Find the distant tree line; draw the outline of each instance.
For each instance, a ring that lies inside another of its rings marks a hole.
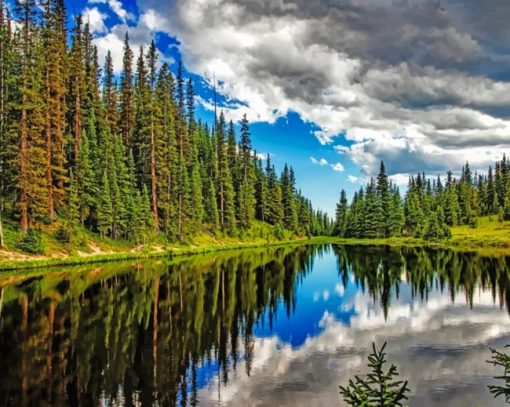
[[[389,180],[383,161],[377,178],[371,178],[367,185],[355,193],[351,203],[348,203],[346,192],[342,189],[337,206],[333,234],[343,237],[374,238],[401,236],[409,236],[427,239],[445,239],[451,236],[450,227],[458,225],[469,225],[476,229],[479,216],[495,215],[501,222],[510,220],[510,160],[504,156],[501,161],[496,162],[494,172],[491,166],[486,174],[473,174],[468,162],[462,169],[460,178],[455,178],[450,170],[443,181],[440,176],[432,180],[423,173],[410,177],[406,194],[401,197],[398,187]]]
[[[101,69],[89,26],[78,16],[71,33],[66,26],[67,18],[63,0],[47,0],[40,8],[34,0],[17,0],[11,14],[0,2],[0,246],[3,246],[2,217],[19,223],[21,230],[26,231],[40,224],[63,223],[69,230],[78,225],[104,236],[138,241],[154,233],[163,233],[170,239],[183,239],[198,232],[233,236],[250,228],[256,219],[300,234],[324,234],[331,225],[327,215],[313,209],[310,201],[297,190],[294,170],[286,165],[279,176],[268,158],[265,166],[252,149],[248,120],[244,116],[238,136],[232,122],[227,123],[222,113],[211,127],[195,118],[195,97],[192,80],[184,78],[181,63],[174,74],[167,63],[158,64],[158,54],[154,40],[147,49],[140,48],[136,57],[130,46],[127,32],[124,41],[123,68],[120,77],[114,74],[112,55],[108,53]]]

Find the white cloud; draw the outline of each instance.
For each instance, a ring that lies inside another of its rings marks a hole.
[[[89,23],[91,31],[94,34],[107,32],[106,31],[105,19],[108,17],[106,14],[100,12],[97,7],[92,8],[86,8],[82,11],[83,21]]]
[[[313,165],[325,166],[328,165],[328,161],[324,158],[316,159],[315,157],[311,156],[310,159]]]
[[[101,64],[109,50],[112,55],[114,70],[116,74],[120,73],[122,69],[124,38],[127,31],[129,33],[130,41],[130,45],[135,54],[135,59],[138,58],[140,47],[144,47],[145,51],[154,38],[154,32],[159,24],[165,24],[165,19],[160,16],[158,17],[152,9],[140,15],[136,26],[130,26],[124,23],[116,25],[110,28],[109,32],[102,35],[96,36],[93,40],[98,49],[98,56]],[[171,64],[174,60],[160,53],[158,57],[158,64],[165,62]]]
[[[470,28],[486,24],[470,18],[470,14],[457,8],[454,0],[446,0],[441,13],[432,2],[417,0],[402,3],[396,12],[392,2],[350,1],[341,2],[338,7],[331,7],[327,1],[306,2],[299,0],[273,2],[266,0],[256,2],[213,0],[177,0],[173,2],[143,0],[139,3],[148,20],[158,20],[157,29],[178,35],[186,66],[194,72],[209,78],[214,74],[220,83],[217,90],[231,100],[238,100],[242,104],[230,104],[226,109],[228,119],[239,120],[245,112],[251,122],[262,121],[271,123],[291,111],[297,112],[306,121],[320,126],[316,136],[322,144],[332,143],[340,133],[353,146],[336,149],[362,167],[365,174],[376,174],[380,159],[385,159],[390,174],[427,170],[438,171],[470,161],[475,169],[484,167],[504,151],[510,154],[510,121],[505,114],[498,115],[493,108],[506,108],[510,103],[510,83],[472,73],[488,63],[500,70],[510,65],[510,61],[496,54],[493,61],[487,58],[482,37]],[[465,7],[484,8],[473,0],[468,0]],[[489,24],[481,31],[499,35]],[[480,12],[488,16],[489,8]]]
[[[395,185],[400,186],[407,186],[409,182],[410,174],[394,174],[390,176],[389,177],[389,178]]]
[[[268,153],[257,153],[256,155],[258,159],[263,160],[267,160],[267,158],[268,158],[270,154]],[[274,154],[271,154],[272,157],[274,157]]]
[[[343,172],[344,170],[344,166],[340,163],[338,162],[334,164],[331,164],[331,167],[334,171],[339,172]]]
[[[361,177],[350,175],[347,176],[348,181],[355,184],[359,183],[361,184],[363,183],[363,179]]]
[[[132,20],[135,18],[132,14],[127,12],[124,8],[120,0],[89,0],[89,3],[94,4],[107,4],[110,8],[119,18],[122,22],[126,22],[126,20]]]

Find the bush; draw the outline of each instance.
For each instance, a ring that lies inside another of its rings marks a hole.
[[[503,385],[489,385],[489,390],[494,397],[496,398],[500,396],[504,397],[507,404],[510,403],[510,356],[505,353],[497,351],[496,349],[490,348],[492,354],[492,358],[487,362],[497,367],[503,368],[503,374],[494,378],[498,380],[503,381]],[[508,348],[509,344],[505,347]]]
[[[56,231],[55,236],[55,237],[59,242],[64,243],[70,243],[71,239],[71,237],[70,233],[67,229],[62,226]]]
[[[284,229],[282,226],[278,225],[279,226],[276,226],[274,234],[276,239],[278,240],[282,240],[285,238]]]
[[[469,219],[469,225],[472,229],[476,229],[478,226],[478,220],[476,216],[471,216]]]
[[[372,407],[385,407],[389,406],[396,407],[402,407],[405,400],[407,400],[407,394],[410,390],[407,386],[407,381],[394,380],[398,375],[397,369],[395,365],[390,365],[389,369],[385,371],[384,366],[387,362],[384,350],[386,346],[386,342],[379,351],[373,343],[373,351],[368,357],[369,362],[368,366],[372,369],[365,380],[356,375],[354,381],[349,379],[349,387],[340,386],[340,392],[345,402],[350,406],[357,407],[361,406]]]
[[[44,243],[42,237],[41,231],[39,229],[35,229],[29,228],[20,241],[17,246],[21,251],[32,254],[40,254],[44,252]]]

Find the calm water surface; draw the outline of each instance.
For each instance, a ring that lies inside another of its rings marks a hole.
[[[499,371],[485,362],[490,356],[489,347],[501,347],[510,342],[509,302],[510,298],[510,258],[417,249],[397,249],[364,247],[304,246],[223,253],[177,260],[88,266],[4,275],[0,275],[0,405],[88,405],[319,406],[343,405],[337,388],[355,374],[366,374],[366,358],[372,343],[388,343],[389,358],[410,383],[411,391],[410,406],[502,406],[503,400],[493,399],[485,387]]]

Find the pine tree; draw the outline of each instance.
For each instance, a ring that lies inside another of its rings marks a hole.
[[[498,206],[497,201],[496,189],[494,183],[492,168],[490,165],[489,167],[487,179],[486,198],[486,209],[488,214],[496,214]]]
[[[249,124],[245,114],[241,123],[241,131],[239,147],[240,161],[239,200],[238,198],[240,212],[239,221],[242,228],[246,229],[250,228],[255,217],[255,209],[256,204],[255,199],[255,170],[253,165],[252,152],[251,135],[250,137]]]
[[[256,211],[256,218],[264,222],[267,220],[268,212],[269,211],[268,204],[268,187],[267,182],[262,165],[262,160],[257,160],[256,153],[254,158],[257,162],[256,181],[255,191]]]
[[[134,125],[134,101],[133,78],[133,68],[134,54],[129,43],[129,35],[126,31],[124,42],[123,57],[123,68],[121,77],[119,125],[124,143],[126,147],[130,147]]]
[[[156,123],[156,109],[157,109],[155,97],[156,73],[157,53],[154,40],[153,40],[148,51],[147,58],[149,73],[149,86],[150,90],[149,105],[147,108],[150,116],[150,137],[149,141],[150,145],[150,175],[151,197],[151,205],[154,217],[155,230],[159,232],[158,194],[157,181],[157,177],[156,146],[157,141],[161,135],[158,131],[159,127]]]
[[[380,217],[381,227],[382,230],[378,233],[385,237],[388,237],[390,232],[389,231],[388,218],[391,203],[390,202],[390,198],[388,178],[386,174],[384,163],[385,162],[381,161],[380,166],[380,170],[377,179],[377,198],[380,202],[380,205],[377,206],[381,212],[378,216]]]
[[[82,28],[82,20],[80,15],[76,19],[72,45],[69,60],[69,83],[68,94],[70,101],[67,107],[67,115],[68,127],[71,127],[72,141],[72,153],[68,154],[67,161],[72,165],[79,167],[86,166],[90,163],[81,163],[80,159],[89,160],[88,153],[82,154],[84,131],[83,127],[84,119],[84,108],[86,97],[86,73],[84,59],[84,42]],[[82,177],[86,176],[81,168],[76,174],[76,178],[77,188],[83,190],[87,187],[83,184],[87,181]],[[86,148],[90,147],[89,143]],[[91,129],[88,130],[93,133]]]
[[[90,148],[89,137],[87,133],[83,131],[81,146],[78,153],[78,159],[75,166],[76,170],[75,184],[78,194],[80,213],[80,222],[83,227],[86,220],[91,214],[95,203],[94,200],[97,190],[97,186],[96,175],[93,168]]]
[[[80,207],[80,202],[79,193],[75,177],[71,171],[69,178],[69,191],[68,198],[69,200],[67,206],[68,209],[67,214],[67,220],[72,229],[79,225],[81,220]]]
[[[44,18],[45,22],[43,44],[46,53],[44,70],[45,80],[45,121],[46,178],[48,202],[47,207],[47,214],[50,220],[55,218],[55,199],[58,207],[62,208],[64,204],[64,185],[66,180],[65,157],[65,123],[66,105],[65,101],[66,87],[67,55],[65,22],[66,18],[63,0],[47,0]]]
[[[336,207],[334,231],[334,234],[341,237],[346,237],[347,226],[348,204],[345,190],[342,189],[341,192],[339,201]]]
[[[45,171],[47,159],[45,144],[41,136],[44,126],[44,113],[45,105],[42,97],[44,85],[43,69],[44,59],[43,44],[36,25],[36,6],[34,0],[18,1],[18,12],[21,16],[22,23],[20,39],[21,66],[20,85],[20,98],[18,108],[20,112],[20,120],[18,124],[14,124],[19,132],[17,186],[19,193],[20,226],[23,231],[27,231],[31,223],[47,213],[48,191],[47,179]]]
[[[10,120],[13,116],[13,111],[11,101],[14,95],[13,83],[15,84],[14,79],[17,73],[15,67],[16,48],[13,43],[12,32],[10,27],[11,23],[6,13],[3,1],[0,1],[0,248],[4,248],[3,220],[4,216],[5,202],[10,190],[12,190],[13,178],[12,164],[16,153],[16,146],[9,134]]]
[[[216,130],[216,144],[218,167],[217,182],[218,206],[220,221],[223,230],[229,233],[233,233],[235,226],[234,197],[234,192],[231,173],[230,171],[227,150],[227,145],[225,139],[225,119],[222,111]]]
[[[103,72],[103,101],[105,112],[106,123],[112,132],[116,128],[117,121],[117,86],[114,73],[112,56],[110,51],[108,51],[106,57]]]
[[[96,198],[97,202],[97,228],[102,238],[106,236],[111,232],[113,220],[113,209],[112,205],[111,196],[110,186],[107,173],[108,172],[104,171],[101,181],[100,187]]]
[[[510,221],[510,197],[506,196],[503,208],[503,220],[506,221]]]
[[[387,217],[387,221],[389,236],[400,236],[405,224],[405,220],[404,209],[398,188],[390,189],[390,199]]]

